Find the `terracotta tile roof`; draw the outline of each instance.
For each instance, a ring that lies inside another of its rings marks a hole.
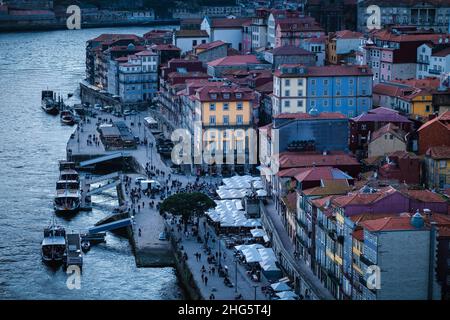
[[[160,51],[181,51],[181,49],[171,44],[159,44],[158,45],[154,45],[150,48]]]
[[[386,29],[382,29],[384,30],[379,30],[372,33],[372,36],[377,39],[384,41],[401,42],[431,42],[435,44],[439,44],[439,39],[443,39],[447,38],[450,39],[450,34],[439,34],[435,33],[419,34],[400,34],[400,35],[393,33]]]
[[[440,195],[429,190],[401,190],[399,191],[409,197],[422,202],[444,203],[446,202]]]
[[[208,33],[204,30],[192,30],[182,29],[184,30],[179,30],[175,31],[175,36],[179,38],[202,37],[209,37]]]
[[[251,19],[247,18],[215,18],[213,19],[212,20],[212,27],[220,29],[225,28],[231,28],[235,29],[242,28],[243,24],[247,22],[251,22]]]
[[[235,55],[233,56],[228,56],[214,60],[208,63],[209,66],[234,66],[252,64],[259,64],[263,63],[259,61],[255,55]]]
[[[344,39],[351,39],[360,38],[364,38],[364,36],[362,33],[354,31],[348,30],[346,30],[336,31],[333,38]]]
[[[404,90],[413,90],[413,88],[408,86],[409,87],[401,86],[396,84],[384,83],[378,83],[380,84],[376,84],[373,88],[373,94],[377,94],[382,95],[393,97],[402,96]]]
[[[437,160],[442,159],[450,159],[450,146],[434,146],[432,147],[431,147],[426,151],[426,155],[432,158]]]
[[[303,190],[303,193],[308,196],[316,196],[337,195],[341,195],[345,194],[350,191],[352,187],[349,184],[347,180],[343,179],[337,180],[322,180],[322,186],[312,188]]]
[[[351,177],[340,170],[332,167],[328,167],[324,166],[325,167],[317,167],[307,168],[302,172],[300,172],[295,175],[295,179],[300,182],[310,181],[335,180],[349,180],[353,178]]]
[[[420,131],[434,123],[439,123],[450,131],[450,127],[447,122],[450,121],[450,111],[446,111],[446,112],[423,124],[418,130],[419,131]]]
[[[295,17],[293,18],[286,18],[280,19],[276,21],[277,28],[278,30],[278,26],[282,32],[296,31],[303,32],[323,32],[324,30],[315,20],[314,18],[310,17]]]
[[[291,45],[287,45],[285,46],[281,46],[273,49],[272,52],[274,56],[277,55],[291,56],[292,55],[314,55],[314,53],[296,46]]]
[[[427,77],[429,78],[421,79],[405,79],[393,80],[389,83],[386,83],[387,85],[392,84],[390,85],[403,84],[411,88],[420,88],[429,89],[431,88],[436,89],[439,87],[440,83],[440,79],[436,77]]]
[[[208,43],[200,44],[194,47],[196,49],[201,49],[208,50],[224,45],[228,44],[220,40],[219,40]]]
[[[359,162],[352,156],[343,152],[335,152],[324,155],[320,153],[294,152],[284,152],[279,155],[279,162],[280,168],[310,167],[315,166],[330,166],[349,165],[360,166]]]
[[[378,190],[374,193],[363,193],[360,191],[354,192],[344,196],[336,197],[332,202],[339,207],[344,207],[348,205],[364,205],[374,203],[398,191],[391,187],[388,187],[383,189]]]
[[[241,87],[233,86],[229,86],[213,87],[210,86],[206,87],[200,88],[196,90],[196,99],[203,102],[216,101],[250,101],[255,99],[254,91],[250,89]],[[224,97],[224,94],[229,94],[229,97],[227,98]],[[241,94],[240,98],[237,97],[237,94]],[[212,96],[214,93],[216,96],[214,99]]]
[[[410,217],[402,217],[396,216],[398,217],[386,217],[378,219],[372,220],[363,221],[360,225],[367,230],[372,232],[389,231],[416,230],[415,226],[412,226]]]
[[[450,55],[450,46],[448,47],[443,49],[437,52],[432,54],[432,56],[441,57],[445,57],[449,55]]]
[[[379,108],[373,109],[368,112],[363,113],[355,118],[352,118],[352,121],[357,122],[383,122],[406,123],[412,123],[409,119],[401,115],[396,111],[388,108],[380,107]]]
[[[270,81],[255,88],[255,90],[261,93],[268,94],[273,92],[273,81]]]
[[[275,119],[290,119],[301,120],[322,119],[347,119],[347,117],[341,113],[337,112],[322,112],[317,115],[312,115],[308,113],[300,112],[296,112],[298,113],[281,113],[273,117]]]
[[[111,42],[119,40],[137,40],[141,39],[136,35],[132,34],[101,34],[101,35],[95,38],[88,41],[89,42],[102,42],[111,41]]]
[[[312,202],[317,208],[322,209],[326,207],[328,203],[330,203],[335,196],[331,195],[330,196],[326,196],[321,198],[315,199],[312,200]]]
[[[397,126],[392,123],[389,123],[372,133],[371,141],[373,141],[383,136],[384,134],[389,133],[395,136],[399,139],[403,141],[405,141],[405,137],[406,133],[404,131],[400,130]]]

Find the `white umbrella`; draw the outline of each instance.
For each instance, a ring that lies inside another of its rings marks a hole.
[[[283,292],[279,292],[275,294],[282,299],[289,298],[297,299],[295,298],[299,297],[292,291],[281,291]]]
[[[278,283],[271,284],[272,289],[278,292],[283,291],[288,291],[292,289],[292,288],[287,285],[286,283],[282,282],[276,282]]]

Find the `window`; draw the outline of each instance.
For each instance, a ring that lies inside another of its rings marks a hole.
[[[323,93],[324,96],[328,96],[328,90],[325,89]]]
[[[326,80],[323,81],[324,85],[328,85],[328,80],[324,79]]]
[[[211,125],[215,125],[216,123],[216,117],[214,116],[210,116],[209,119],[209,124]]]
[[[303,100],[298,100],[297,102],[297,106],[298,108],[302,108],[303,106]]]
[[[316,82],[313,78],[311,81],[311,85],[315,85],[316,83]]]
[[[297,83],[298,81],[297,85],[299,86],[303,86],[303,79],[298,79]]]
[[[288,97],[290,96],[290,90],[285,90],[285,96]]]
[[[341,94],[340,90],[337,90],[336,92],[336,96],[340,96]]]
[[[223,96],[224,99],[229,99],[230,98],[230,94],[228,93],[224,93]]]
[[[284,107],[288,107],[286,108],[290,107],[290,101],[289,100],[285,100],[284,103]]]
[[[324,100],[323,103],[323,104],[326,108],[328,105],[328,100]]]
[[[311,96],[315,96],[316,95],[314,90],[312,91],[311,92]]]
[[[290,86],[290,79],[285,79],[285,86]]]
[[[439,161],[439,167],[442,168],[446,168],[447,167],[447,163],[446,160],[443,160]]]
[[[223,116],[223,123],[224,125],[228,125],[229,123],[229,116]]]
[[[242,93],[237,93],[235,94],[237,99],[243,98],[242,97]]]
[[[236,118],[236,122],[238,125],[242,125],[243,123],[243,116],[241,115],[237,115]]]
[[[336,102],[336,106],[340,106],[341,104],[341,103],[340,99],[337,99]]]
[[[211,111],[215,111],[216,109],[216,107],[214,103],[211,103],[209,107],[210,112]]]
[[[193,46],[196,46],[197,44],[197,40],[193,40],[192,43]]]
[[[242,110],[243,109],[243,105],[242,102],[238,102],[236,106],[237,111],[238,110]]]
[[[391,140],[393,140],[393,135],[391,133],[389,136],[390,141]]]
[[[426,105],[426,112],[430,112],[430,106],[428,105]]]
[[[228,103],[224,103],[223,106],[223,110],[225,111],[229,110],[229,104]]]

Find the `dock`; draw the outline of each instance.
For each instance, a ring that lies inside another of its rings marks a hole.
[[[81,237],[79,233],[69,233],[71,234],[66,234],[66,256],[65,265],[66,267],[71,266],[77,266],[81,268],[82,268],[83,263],[83,259],[81,249]]]
[[[99,112],[98,118],[88,118],[78,124],[67,145],[67,159],[76,163],[78,170],[88,170],[99,175],[85,174],[81,180],[82,202],[83,207],[92,207],[91,197],[108,189],[116,188],[120,205],[128,209],[126,213],[128,219],[121,222],[127,224],[121,227],[128,227],[128,232],[135,256],[137,265],[143,267],[165,267],[174,265],[172,246],[169,241],[159,241],[160,232],[164,231],[164,220],[157,210],[149,207],[149,202],[159,200],[142,197],[140,201],[144,201],[146,205],[132,203],[130,192],[123,183],[127,179],[133,180],[131,188],[137,187],[134,182],[137,177],[145,176],[145,168],[147,164],[154,166],[165,173],[167,177],[171,170],[156,151],[156,142],[150,130],[144,126],[144,115],[138,114],[120,118],[104,112]],[[117,122],[125,124],[130,130],[130,134],[140,140],[136,147],[122,150],[107,150],[100,138],[100,134],[97,129],[99,124]],[[93,232],[107,231],[104,227],[97,229],[93,229]],[[165,186],[164,178],[155,177]],[[113,224],[106,228],[117,226]],[[149,142],[144,145],[143,140]],[[195,180],[194,175],[190,179]],[[154,147],[150,147],[152,142]]]

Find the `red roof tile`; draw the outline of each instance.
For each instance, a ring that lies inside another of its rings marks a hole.
[[[439,160],[440,159],[450,159],[450,146],[432,146],[434,147],[430,147],[426,152],[426,155],[431,157],[431,158]]]
[[[343,152],[335,152],[324,155],[320,153],[291,152],[284,152],[279,155],[279,162],[280,168],[311,167],[315,165],[318,166],[332,166],[347,165],[351,165],[360,166],[359,162],[355,158],[350,155]]]
[[[228,56],[214,60],[208,63],[209,66],[232,66],[252,64],[259,64],[263,63],[259,61],[255,55],[235,55],[233,56]]]

